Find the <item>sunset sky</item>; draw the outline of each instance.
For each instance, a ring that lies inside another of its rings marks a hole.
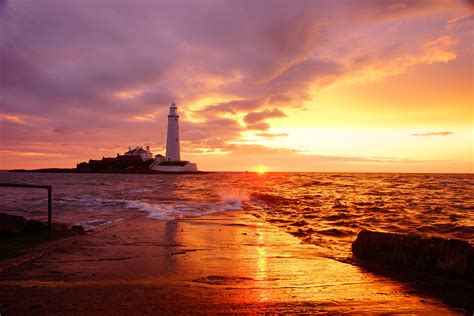
[[[167,114],[172,99],[177,102],[180,117],[182,158],[196,162],[201,170],[254,170],[261,165],[272,171],[457,172],[474,172],[473,98],[474,4],[468,1],[332,1],[274,0],[126,1],[98,0],[0,1],[0,169],[60,167],[75,167],[76,163],[123,153],[130,147],[150,145],[154,154],[164,153]]]

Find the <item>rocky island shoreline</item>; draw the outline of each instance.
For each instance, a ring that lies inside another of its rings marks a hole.
[[[130,174],[178,174],[176,173],[185,174],[200,174],[213,173],[206,171],[182,171],[178,172],[168,171],[160,171],[151,169],[150,165],[156,162],[154,159],[149,159],[144,161],[138,156],[129,156],[117,154],[117,157],[104,157],[100,160],[91,160],[77,164],[76,168],[52,168],[30,169],[31,170],[23,169],[17,169],[9,170],[9,172],[25,172],[48,173],[107,173]],[[168,162],[162,162],[163,166]]]

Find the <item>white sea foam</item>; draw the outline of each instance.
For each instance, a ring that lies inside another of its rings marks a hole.
[[[78,196],[80,197],[73,196],[57,198],[54,199],[54,203],[63,204],[78,204],[85,207],[96,207],[101,206],[104,200],[99,198],[87,195],[83,195],[85,196]]]
[[[242,201],[234,198],[235,199],[226,199],[216,203],[183,203],[169,204],[163,203],[157,204],[134,200],[122,200],[125,204],[125,208],[147,212],[149,218],[161,220],[170,220],[189,217],[196,217],[220,212],[225,211],[238,210],[242,209]]]
[[[196,217],[225,211],[240,210],[244,207],[244,203],[247,199],[247,194],[242,191],[238,191],[230,189],[217,193],[221,201],[200,202],[176,201],[164,201],[133,198],[138,195],[116,199],[100,197],[91,195],[80,195],[60,196],[55,199],[54,203],[58,205],[62,210],[75,210],[79,208],[80,212],[75,214],[83,218],[79,223],[88,229],[92,229],[111,223],[110,218],[111,214],[125,209],[142,212],[146,212],[148,218],[165,221],[191,217]],[[150,189],[131,189],[126,191],[137,193],[151,191]],[[86,218],[92,213],[101,219],[96,219]]]
[[[101,219],[90,220],[82,222],[78,222],[73,225],[78,225],[82,226],[87,230],[94,230],[98,228],[99,227],[111,224],[122,220],[122,218],[118,218],[118,219],[111,220]]]
[[[124,200],[125,208],[134,210],[143,211],[148,213],[148,217],[155,219],[165,220],[169,220],[174,219],[166,215],[173,211],[172,206],[160,204],[153,204],[140,201],[132,200]]]
[[[154,191],[152,189],[148,189],[144,188],[142,189],[129,189],[126,191],[133,193],[142,193]]]

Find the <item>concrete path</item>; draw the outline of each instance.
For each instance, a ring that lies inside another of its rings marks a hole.
[[[30,254],[29,260],[17,265],[8,264],[9,268],[0,272],[0,313],[6,315],[17,313],[39,314],[60,313],[143,314],[188,312],[205,313],[254,313],[258,312],[297,313],[389,313],[456,314],[456,310],[451,309],[430,298],[417,296],[405,286],[389,279],[361,271],[358,267],[318,256],[317,246],[300,244],[298,239],[244,212],[228,212],[217,215],[169,222],[154,221],[131,212],[129,220],[118,222],[93,233],[64,240]]]

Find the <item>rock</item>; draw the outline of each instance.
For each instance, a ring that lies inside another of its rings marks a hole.
[[[31,233],[35,234],[40,233],[48,233],[48,223],[35,220],[27,220],[21,216],[9,215],[4,213],[0,213],[0,236],[18,236],[27,233]],[[84,234],[85,232],[84,228],[80,225],[76,225],[70,226],[58,223],[53,223],[52,226],[53,233],[63,233]]]
[[[28,220],[25,225],[24,229],[24,232],[38,233],[40,232],[47,231],[47,224],[41,222],[37,220]]]
[[[352,246],[353,255],[357,258],[385,265],[410,271],[416,271],[432,273],[438,275],[461,277],[474,281],[474,249],[468,242],[460,240],[439,238],[435,237],[427,238],[415,235],[409,235],[390,233],[385,233],[362,230],[358,235]]]
[[[0,236],[14,236],[22,233],[23,230],[26,223],[26,219],[21,216],[9,215],[4,213],[0,213]]]
[[[71,232],[78,234],[84,234],[85,232],[84,228],[82,226],[78,225],[74,225],[70,227],[70,232]]]
[[[53,222],[52,227],[53,233],[58,232],[59,232],[63,233],[68,231],[69,230],[69,226],[64,224],[54,223]],[[45,226],[47,229],[47,226],[45,222]]]

